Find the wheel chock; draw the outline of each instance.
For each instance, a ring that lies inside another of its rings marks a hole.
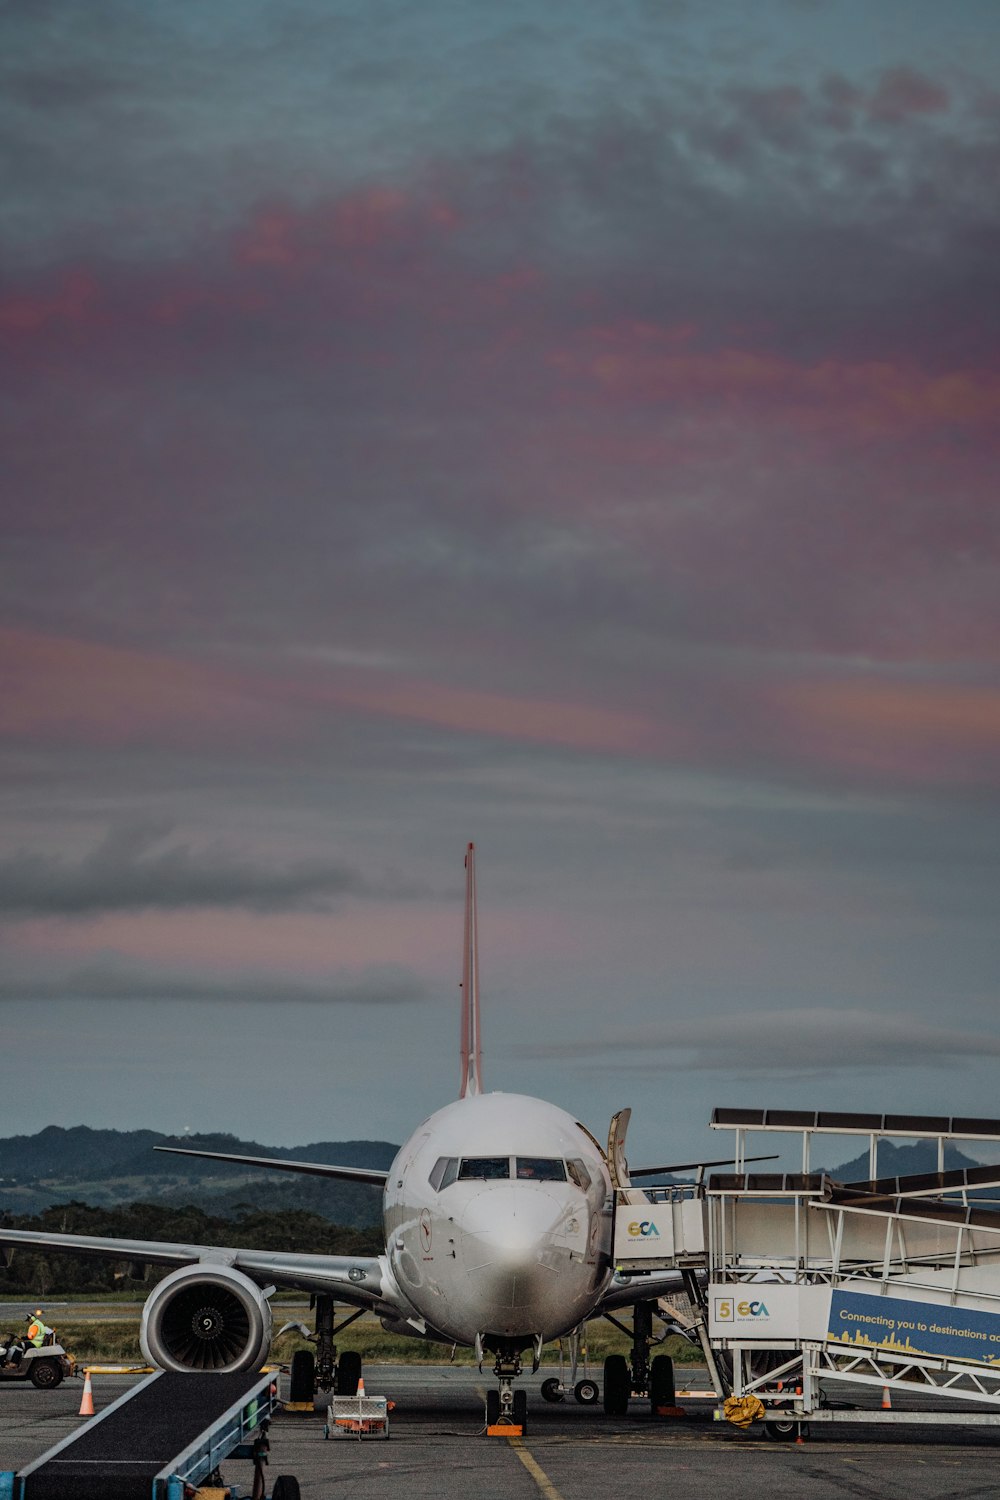
[[[522,1426],[508,1421],[487,1426],[486,1431],[487,1436],[523,1437],[524,1431]]]

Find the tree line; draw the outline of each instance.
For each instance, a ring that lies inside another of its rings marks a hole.
[[[81,1202],[53,1206],[34,1216],[0,1214],[0,1227],[43,1232],[248,1248],[306,1254],[373,1255],[384,1250],[383,1234],[378,1226],[362,1229],[333,1224],[321,1215],[307,1210],[267,1211],[246,1204],[231,1217],[214,1216],[195,1206],[178,1207],[139,1202],[99,1208]],[[0,1296],[5,1300],[22,1296],[40,1298],[65,1294],[96,1294],[133,1289],[140,1295],[163,1274],[163,1267],[134,1260],[68,1254],[17,1246],[4,1250],[4,1268],[0,1274]]]

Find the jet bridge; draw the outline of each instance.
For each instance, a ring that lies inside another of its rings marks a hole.
[[[774,1435],[791,1436],[807,1421],[868,1421],[1000,1424],[1000,1212],[975,1195],[1000,1186],[1000,1166],[945,1171],[945,1147],[956,1142],[1000,1142],[1000,1121],[986,1119],[718,1109],[711,1125],[735,1132],[733,1173],[714,1174],[706,1184],[620,1192],[616,1203],[615,1260],[620,1274],[639,1276],[655,1269],[679,1269],[701,1314],[691,1331],[700,1338],[719,1399],[756,1397]],[[845,1185],[810,1169],[819,1137],[866,1136],[870,1177]],[[892,1137],[936,1141],[939,1171],[899,1179],[878,1176],[878,1143]],[[748,1141],[758,1132],[798,1136],[803,1170],[793,1173],[746,1172]],[[847,1386],[869,1386],[883,1392],[883,1410],[846,1410]],[[891,1409],[893,1392],[933,1398],[933,1409]]]

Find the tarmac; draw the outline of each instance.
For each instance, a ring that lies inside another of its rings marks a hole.
[[[493,1500],[634,1500],[670,1493],[671,1500],[714,1500],[721,1493],[774,1500],[846,1500],[968,1500],[1000,1494],[1000,1429],[918,1427],[815,1426],[803,1445],[770,1441],[758,1426],[745,1433],[711,1420],[712,1401],[691,1402],[686,1418],[653,1420],[644,1404],[635,1401],[626,1418],[609,1420],[600,1407],[545,1403],[537,1390],[546,1371],[523,1381],[529,1393],[528,1433],[522,1438],[490,1438],[484,1434],[484,1400],[490,1377],[467,1367],[370,1365],[364,1370],[367,1394],[388,1396],[395,1402],[389,1438],[323,1440],[325,1404],[318,1401],[315,1414],[282,1413],[272,1424],[268,1495],[278,1474],[296,1475],[304,1500],[351,1495],[351,1500],[467,1500],[484,1492]],[[74,1378],[50,1393],[22,1384],[0,1383],[0,1469],[20,1468],[78,1426],[82,1381]],[[97,1412],[141,1376],[105,1375],[93,1378]],[[249,1463],[233,1460],[223,1465],[224,1480],[248,1495],[252,1477]],[[707,1386],[704,1371],[683,1370],[683,1379]]]

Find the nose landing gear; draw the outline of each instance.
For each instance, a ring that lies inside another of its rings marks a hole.
[[[522,1368],[519,1349],[501,1346],[497,1351],[494,1368],[499,1387],[486,1393],[486,1429],[489,1436],[509,1436],[524,1435],[527,1430],[527,1393],[523,1390],[514,1390],[513,1382],[521,1374]]]

